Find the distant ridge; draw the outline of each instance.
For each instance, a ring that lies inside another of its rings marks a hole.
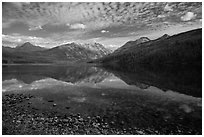
[[[130,41],[128,42],[123,46],[111,54],[102,58],[95,60],[94,60],[90,62],[96,63],[100,63],[104,65],[114,66],[127,71],[128,70],[132,71],[134,66],[138,64],[140,64],[153,67],[164,66],[188,66],[186,65],[193,66],[201,66],[202,62],[202,29],[197,29],[170,36],[166,34],[155,40],[151,40],[145,39],[146,42],[140,43],[138,44],[137,40],[135,41]]]
[[[49,49],[44,48],[37,46],[35,46],[29,42],[27,42],[15,48],[3,47],[2,55],[3,59],[3,63],[53,63],[58,63],[78,61],[85,61],[102,57],[111,53],[112,51],[106,48],[101,44],[99,43],[85,44],[81,44],[73,43],[65,44]]]
[[[114,53],[117,53],[122,51],[127,50],[131,47],[136,46],[145,42],[147,42],[151,40],[147,37],[142,37],[134,41],[129,41],[121,47],[115,50]]]
[[[29,42],[27,42],[21,45],[22,46],[17,46],[15,49],[18,51],[28,52],[35,51],[42,51],[47,49],[39,46],[35,46]]]

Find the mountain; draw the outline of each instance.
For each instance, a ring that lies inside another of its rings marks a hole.
[[[103,44],[97,43],[89,44],[91,43],[86,43],[81,45],[81,46],[85,47],[87,49],[92,50],[90,51],[95,51],[97,53],[102,57],[102,56],[110,54],[110,53],[113,51],[106,48],[102,45]]]
[[[164,39],[170,38],[168,37],[171,37],[167,34],[165,34],[161,37],[159,38],[163,40]]]
[[[27,42],[22,45],[15,48],[3,47],[2,55],[3,61],[3,63],[61,63],[66,62],[81,61],[85,61],[99,58],[111,53],[111,51],[107,49],[102,45],[98,43],[88,44],[81,44],[73,43],[61,45],[50,49],[46,49],[41,47],[35,46],[28,42]]]
[[[18,46],[14,49],[17,51],[27,52],[38,51],[42,51],[47,49],[39,46],[35,46],[29,42],[25,42],[27,43],[22,44],[24,45]]]
[[[135,66],[138,64],[141,64],[155,68],[157,67],[157,69],[163,66],[201,66],[202,60],[202,29],[197,29],[195,30],[194,30],[178,34],[172,36],[164,35],[161,37],[155,40],[150,40],[139,44],[135,41],[131,42],[133,41],[128,42],[123,46],[119,49],[111,54],[102,58],[91,61],[92,62],[96,63],[100,63],[104,65],[111,65],[115,67],[122,68],[127,71],[133,71]],[[128,47],[127,43],[129,43]],[[126,47],[128,48],[123,48]]]
[[[119,48],[114,51],[114,53],[119,53],[123,51],[125,51],[129,49],[131,47],[137,46],[145,42],[151,41],[150,40],[150,39],[146,37],[142,37],[134,41],[130,41],[126,43],[126,44]]]
[[[12,52],[16,50],[14,48],[2,46],[2,52]]]
[[[85,60],[96,59],[104,56],[111,53],[111,52],[102,45],[97,43],[91,44],[85,44],[69,43],[71,44],[66,44],[50,49],[45,51],[45,54],[49,55],[54,56],[59,59],[64,60]]]

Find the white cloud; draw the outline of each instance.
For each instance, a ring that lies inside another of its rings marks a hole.
[[[149,21],[153,21],[157,19],[155,17],[161,18],[165,15],[157,15],[158,12],[155,12],[155,10],[162,8],[166,11],[174,11],[175,14],[180,12],[180,8],[184,12],[188,10],[200,9],[194,12],[199,15],[198,11],[202,11],[202,3],[198,3],[192,4],[196,6],[188,6],[192,5],[187,2],[183,3],[181,8],[181,4],[177,3],[169,3],[167,4],[162,2],[154,3],[147,2],[143,3],[134,2],[128,3],[117,2],[119,3],[113,2],[109,3],[95,2],[85,3],[87,2],[79,3],[74,3],[66,2],[64,3],[60,2],[48,3],[50,2],[38,3],[30,2],[32,3],[16,3],[4,4],[2,10],[2,20],[6,20],[2,24],[4,29],[10,26],[8,25],[16,21],[20,21],[30,26],[36,26],[29,29],[31,30],[42,29],[38,26],[58,24],[62,25],[67,24],[70,28],[75,29],[85,29],[89,31],[105,29],[107,27],[117,26],[121,25],[133,25],[138,26],[138,25],[147,23]],[[156,8],[152,8],[153,5]],[[164,13],[162,11],[160,14]],[[172,14],[167,16],[174,15]],[[175,7],[175,11],[173,10]]]
[[[29,29],[29,31],[37,30],[41,30],[43,28],[40,26],[30,26]]]
[[[167,4],[164,8],[164,11],[173,11],[172,7]]]
[[[106,30],[101,30],[101,33],[108,33],[110,31]]]
[[[72,25],[68,24],[67,25],[72,29],[85,29],[87,27],[83,24],[77,23],[75,24],[70,24]]]
[[[19,42],[22,42],[22,39],[20,38],[16,40]]]
[[[170,24],[169,23],[168,21],[166,21],[162,23],[166,24]]]
[[[166,16],[164,15],[159,15],[156,17],[160,18],[164,18]]]
[[[6,35],[2,34],[2,42],[4,46],[4,43],[11,43],[10,44],[12,48],[14,44],[17,45],[22,44],[26,42],[30,42],[35,45],[48,47],[57,46],[58,44],[59,43],[48,38],[37,37],[31,36],[26,36],[18,34],[19,35]],[[9,46],[8,44],[6,45]]]
[[[15,46],[20,45],[26,42],[29,42],[37,46],[39,46],[48,48],[52,48],[60,45],[73,42],[76,42],[68,39],[64,40],[65,39],[58,39],[58,40],[51,37],[52,38],[47,38],[31,36],[27,36],[16,33],[13,33],[9,35],[2,34],[2,42],[4,46],[13,47],[17,47]]]
[[[196,17],[196,16],[197,15],[192,12],[188,12],[183,16],[181,18],[182,21],[187,21],[191,20]]]
[[[31,3],[29,2],[13,2],[13,4],[20,8],[24,5],[27,5]]]
[[[111,38],[121,36],[141,35],[145,31],[154,31],[170,24],[176,24],[181,23],[177,19],[187,12],[192,11],[196,14],[198,19],[202,18],[201,17],[202,11],[202,3],[193,3],[185,2],[181,4],[177,3],[166,3],[162,2],[154,3],[147,2],[143,3],[134,2],[128,3],[118,3],[114,2],[110,3],[94,2],[86,3],[72,3],[68,2],[62,3],[63,2],[48,3],[50,2],[36,3],[33,2],[29,3],[14,3],[2,4],[2,28],[16,27],[15,22],[22,22],[28,26],[30,26],[30,32],[25,32],[21,31],[18,33],[24,33],[24,35],[30,34],[33,35],[32,30],[38,30],[42,29],[47,30],[43,32],[41,31],[35,33],[43,33],[43,36],[47,35],[43,42],[36,38],[25,38],[28,40],[35,41],[36,45],[39,44],[43,45],[46,44],[50,48],[52,43],[56,45],[64,40],[72,41],[81,40],[85,40],[90,39],[94,37],[104,37],[104,41],[108,39],[105,44],[118,45],[122,45],[129,38],[124,38],[123,41],[116,39],[108,40]],[[120,33],[124,31],[129,32],[137,32],[134,34]],[[55,26],[57,30],[58,26],[60,31],[53,32]],[[134,29],[127,30],[126,27],[134,27]],[[67,24],[67,28],[61,29],[61,25],[64,28],[65,24]],[[68,28],[73,30],[70,31],[64,30]],[[182,17],[182,19],[187,20],[187,18]],[[8,34],[6,28],[4,32]],[[49,36],[50,40],[46,40]],[[22,43],[25,39],[22,38]],[[48,33],[49,30],[52,33]],[[41,36],[40,34],[35,36]],[[50,28],[53,27],[53,30]],[[16,40],[12,40],[15,41],[19,42]]]

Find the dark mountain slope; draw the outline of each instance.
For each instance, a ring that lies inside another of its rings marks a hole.
[[[151,41],[150,40],[150,39],[146,37],[142,37],[134,41],[128,41],[126,44],[119,48],[114,51],[114,54],[119,53],[124,51],[129,50],[129,48],[136,46],[145,42]]]
[[[117,67],[124,68],[125,70],[129,70],[131,71],[134,67],[135,65],[140,64],[141,64],[154,67],[171,66],[197,65],[201,66],[202,58],[202,29],[198,29],[194,30],[182,33],[169,37],[164,36],[158,39],[149,41],[147,42],[132,46],[125,50],[120,50],[120,52],[115,52],[109,55],[97,60],[92,61],[96,63],[101,63],[104,65],[111,65]]]
[[[8,47],[2,46],[2,52],[11,52],[15,51],[15,48]]]
[[[38,51],[42,51],[47,49],[39,46],[35,46],[29,42],[27,42],[23,44],[24,45],[18,46],[16,47],[15,50],[21,52],[27,52]]]

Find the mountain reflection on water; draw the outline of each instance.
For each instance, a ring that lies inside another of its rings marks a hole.
[[[200,72],[191,70],[189,71],[176,71],[169,73],[164,71],[157,73],[146,70],[142,68],[137,68],[135,73],[131,73],[101,68],[93,66],[83,65],[62,66],[48,65],[12,65],[8,66],[3,66],[3,91],[9,90],[15,90],[19,88],[22,89],[25,87],[30,87],[30,89],[37,89],[37,82],[39,88],[53,86],[57,84],[66,85],[66,84],[71,85],[80,86],[99,86],[108,87],[136,89],[147,89],[151,86],[158,87],[156,88],[161,89],[165,92],[165,91],[170,90],[196,97],[202,97],[202,78]]]
[[[64,66],[46,65],[17,65],[13,66],[3,66],[3,80],[16,79],[25,83],[29,84],[33,82],[34,81],[46,78],[51,78],[62,81],[74,83],[85,81],[84,82],[96,83],[100,82],[104,79],[110,75],[111,74],[107,72],[102,69],[94,67],[82,66],[81,65],[77,66]]]
[[[41,112],[48,112],[53,111],[59,114],[81,114],[84,116],[97,116],[106,117],[108,123],[115,123],[111,125],[115,128],[130,129],[135,127],[141,129],[154,131],[157,134],[184,134],[198,134],[202,133],[202,99],[199,91],[201,88],[199,84],[186,84],[190,81],[195,82],[196,77],[192,70],[191,79],[194,74],[195,78],[191,80],[187,79],[187,83],[179,80],[185,80],[188,76],[183,75],[184,73],[180,72],[179,75],[184,77],[175,77],[174,72],[171,76],[162,73],[160,74],[138,69],[138,73],[130,73],[107,69],[97,67],[84,65],[73,66],[35,65],[11,65],[9,66],[3,66],[2,87],[3,95],[8,93],[27,93],[33,95],[36,97],[28,101],[32,102],[30,107],[28,102],[18,104],[20,108],[22,106],[30,109],[34,108]],[[57,104],[57,106],[53,107],[53,103]]]

